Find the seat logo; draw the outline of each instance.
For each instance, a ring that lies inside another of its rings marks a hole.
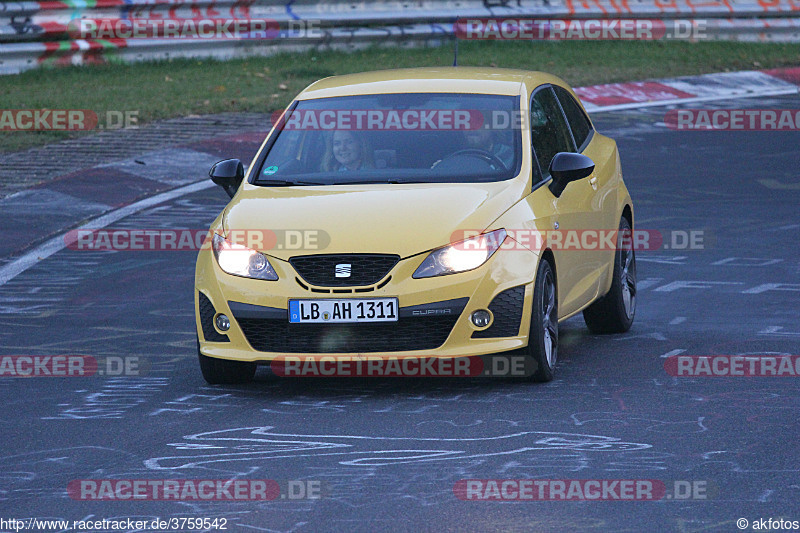
[[[349,278],[351,275],[351,264],[342,263],[344,264],[337,264],[335,267],[335,278]]]

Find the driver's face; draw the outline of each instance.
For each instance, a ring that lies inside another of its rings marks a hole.
[[[333,136],[333,145],[332,147],[334,156],[338,163],[349,168],[353,168],[357,167],[361,159],[361,151],[359,143],[352,133],[345,131],[336,131]]]
[[[491,132],[486,129],[477,129],[475,130],[469,130],[465,132],[466,141],[468,146],[471,148],[476,148],[485,150],[491,147]]]

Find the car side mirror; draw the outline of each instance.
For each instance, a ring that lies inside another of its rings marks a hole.
[[[218,162],[213,165],[209,172],[209,176],[214,183],[222,187],[232,199],[244,178],[245,173],[242,162],[238,159],[227,159]]]
[[[595,165],[593,161],[588,157],[582,154],[565,152],[559,152],[553,157],[549,169],[552,179],[549,189],[556,197],[560,196],[563,191],[570,182],[582,179],[588,176],[593,172]]]

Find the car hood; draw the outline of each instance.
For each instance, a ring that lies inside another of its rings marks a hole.
[[[522,198],[525,185],[515,178],[507,181],[475,184],[399,184],[318,186],[310,187],[260,187],[246,184],[226,209],[223,221],[224,232],[247,230],[263,231],[267,235],[262,246],[252,246],[267,254],[285,260],[296,255],[346,253],[374,253],[395,254],[406,257],[446,245],[457,230],[483,231],[504,212]],[[303,243],[301,234],[307,237]]]

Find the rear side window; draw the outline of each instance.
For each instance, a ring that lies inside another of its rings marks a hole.
[[[531,131],[532,147],[539,162],[542,174],[545,178],[549,177],[549,166],[555,155],[560,152],[574,152],[575,148],[572,137],[568,128],[560,107],[551,89],[547,87],[535,93],[531,101]]]
[[[564,89],[554,85],[554,89],[566,116],[574,137],[576,143],[579,149],[589,136],[590,131],[592,130],[590,122],[574,98]]]

